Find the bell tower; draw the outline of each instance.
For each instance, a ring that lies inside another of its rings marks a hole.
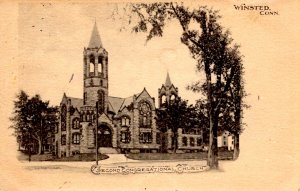
[[[91,36],[88,46],[84,48],[83,55],[83,77],[84,81],[83,100],[83,106],[91,106],[95,107],[97,101],[99,102],[98,111],[100,113],[107,113],[108,93],[108,53],[103,46],[100,36],[98,31],[96,22],[95,22]]]
[[[162,84],[162,87],[158,89],[158,96],[159,100],[158,104],[159,108],[164,108],[166,103],[170,103],[173,100],[178,97],[178,88],[174,86],[170,79],[169,73],[167,73],[167,75],[166,79],[165,84]]]

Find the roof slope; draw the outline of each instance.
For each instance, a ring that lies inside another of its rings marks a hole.
[[[123,98],[108,96],[109,108],[108,107],[109,111],[114,111],[112,112],[119,113],[117,112],[121,109],[120,108],[124,101],[124,98]]]
[[[167,87],[171,87],[172,83],[170,79],[169,72],[167,72],[167,78],[166,76],[165,86]]]
[[[91,36],[89,43],[88,48],[98,48],[103,47],[101,39],[98,31],[96,22],[95,22]]]
[[[80,107],[83,106],[83,99],[79,98],[70,97],[66,97],[71,100],[71,105],[76,108],[79,110],[77,111],[80,111]]]

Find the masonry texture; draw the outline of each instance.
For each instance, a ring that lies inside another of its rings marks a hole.
[[[83,49],[83,98],[77,98],[69,97],[64,93],[60,106],[60,114],[59,125],[55,137],[55,152],[58,157],[67,157],[81,153],[95,153],[96,149],[96,141],[99,147],[108,147],[114,149],[118,152],[126,153],[129,152],[135,153],[142,152],[160,152],[162,148],[161,140],[162,136],[165,144],[162,146],[167,150],[172,150],[172,140],[173,134],[170,130],[165,133],[160,132],[155,121],[156,112],[155,103],[155,98],[150,96],[145,87],[141,92],[126,98],[109,96],[108,87],[109,86],[108,53],[103,46],[97,27],[95,23],[88,46]],[[178,88],[174,86],[168,73],[164,84],[158,90],[158,104],[159,108],[163,108],[163,103],[170,101],[178,96]],[[183,134],[181,128],[178,131],[178,149],[200,149],[201,143],[197,142],[203,138],[201,132],[193,135],[187,135]],[[95,106],[98,101],[98,107]],[[96,132],[98,139],[96,139]]]

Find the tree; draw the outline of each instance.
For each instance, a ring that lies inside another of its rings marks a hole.
[[[51,136],[53,135],[57,122],[57,116],[58,108],[56,107],[49,106],[49,101],[43,102],[38,94],[29,99],[29,97],[23,90],[17,95],[17,99],[14,103],[14,111],[13,116],[10,120],[14,123],[11,127],[15,129],[15,135],[19,142],[19,144],[31,155],[33,151],[39,154],[43,154],[45,141]]]
[[[242,115],[244,107],[245,108],[249,108],[250,106],[245,104],[243,100],[243,99],[246,95],[246,93],[244,89],[244,84],[242,76],[243,74],[243,70],[242,65],[238,65],[236,69],[236,75],[234,75],[233,80],[233,84],[229,89],[229,93],[227,101],[228,106],[223,108],[223,120],[225,124],[224,125],[225,130],[226,130],[230,132],[234,135],[234,151],[233,158],[236,159],[238,158],[240,150],[239,147],[239,137],[243,130],[243,125],[242,121],[243,115]]]
[[[191,128],[197,126],[198,128],[199,124],[199,119],[200,119],[198,114],[197,111],[193,105],[188,105],[188,101],[184,100],[183,100],[179,97],[178,97],[169,102],[165,102],[163,108],[160,108],[156,110],[156,121],[157,125],[161,132],[165,132],[169,129],[172,131],[173,135],[173,139],[172,144],[173,152],[175,153],[178,147],[178,129],[181,128],[187,130]]]
[[[198,116],[200,120],[198,121],[200,122],[199,126],[201,127],[203,136],[203,143],[206,145],[210,144],[209,143],[209,119],[207,109],[207,102],[205,100],[201,99],[197,100],[196,99],[195,109],[197,110]]]
[[[22,90],[21,90],[19,94],[16,96],[18,100],[14,101],[14,106],[15,108],[13,113],[13,117],[10,118],[13,124],[11,126],[14,130],[14,134],[12,135],[16,136],[17,140],[17,142],[19,145],[19,151],[21,146],[25,146],[23,144],[25,140],[24,134],[25,130],[28,126],[28,124],[26,118],[27,117],[25,113],[23,112],[26,105],[28,101],[28,94]]]
[[[136,4],[127,4],[124,10],[130,13],[128,19],[128,23],[136,23],[133,27],[133,32],[148,32],[147,41],[155,37],[159,37],[163,35],[163,30],[167,21],[172,20],[178,21],[182,29],[181,42],[187,46],[192,56],[197,61],[197,70],[203,72],[205,76],[205,82],[201,85],[201,81],[191,86],[191,90],[199,90],[199,84],[202,92],[206,97],[207,113],[209,125],[209,144],[207,162],[210,168],[218,168],[218,157],[217,136],[221,111],[227,100],[230,90],[237,86],[233,79],[237,75],[241,76],[242,72],[237,72],[239,68],[242,71],[242,57],[239,52],[239,46],[232,44],[232,39],[228,30],[224,31],[222,26],[217,22],[221,17],[217,11],[201,6],[195,9],[191,9],[182,4],[174,3],[153,3],[149,4],[141,3]],[[242,89],[242,84],[239,85]],[[115,16],[117,12],[112,15]]]

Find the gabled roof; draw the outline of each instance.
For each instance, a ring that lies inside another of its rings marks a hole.
[[[133,96],[131,96],[126,98],[125,98],[123,103],[120,109],[121,110],[122,110],[126,107],[133,103]]]
[[[141,93],[137,94],[135,94],[136,98],[137,99],[139,99],[137,98],[145,92],[150,98],[151,98],[150,94],[148,92],[145,87],[144,87],[143,91]]]
[[[125,98],[123,98],[108,96],[109,107],[108,110],[110,111],[114,111],[112,112],[116,113],[120,110],[122,103],[123,105],[124,99]]]
[[[66,96],[67,99],[71,101],[71,104],[73,107],[78,109],[78,111],[80,111],[80,107],[83,106],[83,99],[79,98],[69,97]]]
[[[96,22],[95,22],[91,36],[89,43],[88,48],[96,48],[96,47],[98,48],[103,47],[101,39],[98,31]]]
[[[117,114],[118,112],[122,110],[126,107],[133,103],[133,96],[128,97],[126,98],[122,98],[109,96],[108,99],[109,103],[109,107],[108,110],[113,112]]]

